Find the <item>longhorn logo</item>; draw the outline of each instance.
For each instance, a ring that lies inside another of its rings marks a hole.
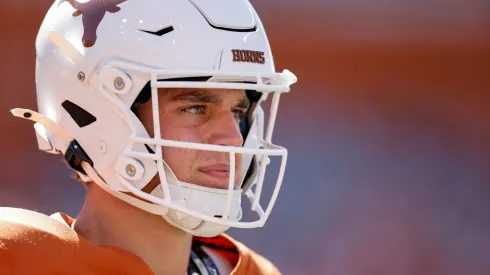
[[[72,14],[74,18],[75,17],[82,15],[82,20],[84,31],[82,39],[83,46],[87,48],[92,47],[95,43],[97,39],[97,29],[105,15],[106,12],[115,13],[121,10],[117,5],[127,1],[128,0],[90,0],[84,3],[81,3],[76,0],[60,0],[59,6],[64,2],[68,2],[76,11]]]

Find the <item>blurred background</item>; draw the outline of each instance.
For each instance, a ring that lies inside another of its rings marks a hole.
[[[230,234],[268,258],[286,274],[298,275],[311,274],[355,275],[360,274],[490,275],[490,4],[488,0],[447,1],[371,0],[253,0],[266,28],[276,60],[277,70],[289,69],[298,75],[299,81],[291,93],[282,98],[274,141],[289,148],[288,170],[278,201],[266,226],[257,230],[231,230]],[[32,124],[9,116],[9,110],[15,107],[36,108],[34,74],[35,59],[34,40],[41,21],[52,0],[2,0],[0,36],[2,42],[0,77],[3,88],[0,98],[0,121],[2,128],[0,147],[1,180],[0,205],[27,208],[49,214],[60,211],[76,216],[84,197],[84,187],[70,179],[71,173],[59,158],[38,152]]]

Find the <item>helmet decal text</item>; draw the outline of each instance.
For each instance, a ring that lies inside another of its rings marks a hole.
[[[232,51],[233,57],[233,62],[246,62],[251,63],[264,64],[265,62],[265,53],[260,51],[244,50],[233,49]]]

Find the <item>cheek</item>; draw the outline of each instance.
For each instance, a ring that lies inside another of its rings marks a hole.
[[[162,124],[161,131],[161,137],[164,139],[179,141],[192,142],[199,143],[203,143],[203,139],[202,139],[198,129],[192,128],[181,128],[170,126],[165,128]]]
[[[162,151],[164,160],[180,180],[187,181],[192,177],[192,172],[194,164],[196,163],[199,157],[199,151],[182,148],[170,147],[163,146]],[[163,139],[190,142],[202,143],[202,140],[197,129],[175,127],[175,125],[162,125],[161,130],[161,135]]]
[[[163,159],[179,180],[186,181],[188,182],[192,176],[194,164],[198,158],[197,151],[182,148],[168,147],[162,147]]]
[[[196,158],[195,152],[191,150],[184,149],[171,147],[163,147],[162,150],[164,160],[175,174],[178,178],[185,181],[186,177],[190,175],[190,171],[192,170],[192,165]]]
[[[201,143],[202,141],[200,130],[198,127],[184,127],[184,124],[180,122],[183,119],[178,116],[162,114],[160,118],[160,125],[161,137],[165,139],[171,140],[191,142],[196,142]]]

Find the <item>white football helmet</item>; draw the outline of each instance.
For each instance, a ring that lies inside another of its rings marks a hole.
[[[281,73],[276,73],[269,43],[263,26],[255,10],[247,0],[56,0],[45,16],[36,39],[36,81],[39,112],[23,109],[12,109],[13,114],[33,121],[40,149],[49,153],[63,154],[69,165],[87,182],[92,181],[108,192],[122,200],[151,213],[160,215],[171,224],[196,236],[210,237],[218,235],[231,227],[250,228],[263,226],[271,212],[282,182],[288,150],[271,142],[280,95],[291,90],[289,86],[297,81],[295,75],[286,70]],[[202,144],[162,139],[160,135],[158,108],[158,91],[159,87],[172,88],[219,88],[247,90],[253,107],[241,126],[244,139],[243,147]],[[225,152],[230,156],[230,171],[228,190],[216,189],[179,181],[162,157],[162,146]],[[269,156],[280,156],[282,160],[272,196],[265,208],[259,203]],[[153,109],[154,137],[150,136],[130,107],[138,100],[151,100]],[[251,200],[251,209],[259,215],[255,221],[242,222],[241,195]],[[268,125],[264,135],[264,114],[261,104],[269,94],[273,94]],[[159,176],[160,184],[150,193],[141,191],[155,176]],[[235,172],[235,157],[239,153],[242,157],[241,169]],[[235,187],[234,177],[238,172],[242,181]]]

